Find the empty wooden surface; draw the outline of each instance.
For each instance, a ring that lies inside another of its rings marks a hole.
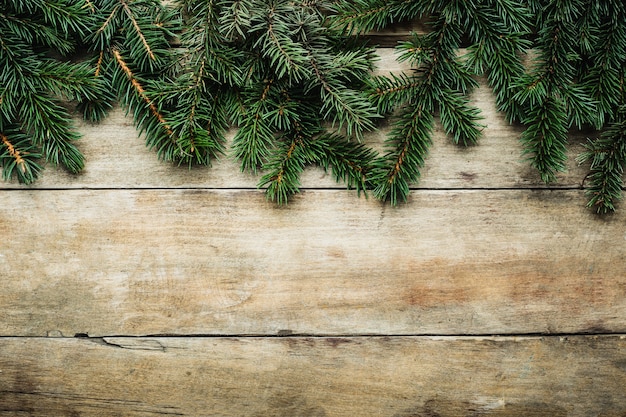
[[[394,208],[345,190],[317,167],[306,170],[301,193],[283,208],[272,204],[256,186],[258,177],[242,173],[227,154],[211,168],[186,169],[159,162],[118,108],[99,127],[76,122],[84,135],[79,144],[87,159],[86,172],[74,177],[49,167],[39,182],[27,187],[9,181],[0,185],[0,416],[371,416],[412,417],[500,415],[505,416],[626,416],[626,364],[624,335],[626,331],[626,218],[623,210],[602,218],[585,208],[584,179],[588,168],[573,161],[586,135],[572,135],[568,171],[547,187],[521,157],[520,128],[508,125],[495,110],[490,90],[483,85],[473,94],[474,101],[483,111],[485,129],[478,147],[458,148],[438,130],[422,177],[406,203]],[[400,71],[389,50],[381,50],[381,71]],[[366,136],[368,143],[380,150],[388,125]]]
[[[2,278],[0,334],[39,337],[56,330],[69,337],[81,332],[91,335],[212,334],[277,334],[281,332],[313,334],[502,334],[521,333],[626,332],[626,272],[623,260],[626,237],[623,213],[600,220],[583,207],[582,191],[556,190],[416,190],[407,204],[396,208],[340,190],[308,190],[283,208],[266,201],[261,191],[233,190],[174,190],[85,190],[5,191],[6,203],[0,221],[3,236],[12,236],[2,244],[0,274]]]
[[[470,416],[623,416],[626,412],[626,341],[624,337],[588,337],[506,338],[355,337],[343,338],[107,338],[94,340],[76,339],[0,339],[0,397],[0,414],[14,416],[200,416],[267,417],[383,416],[396,417]]]

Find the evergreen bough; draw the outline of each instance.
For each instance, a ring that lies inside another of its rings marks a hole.
[[[39,159],[43,157],[46,161],[60,165],[74,173],[78,172],[84,167],[84,158],[73,142],[79,137],[73,126],[71,114],[64,105],[66,100],[95,100],[104,92],[93,76],[93,70],[87,63],[72,63],[66,57],[74,51],[80,38],[87,33],[89,12],[79,3],[67,0],[44,1],[20,0],[0,3],[0,162],[4,179],[15,177],[21,182],[29,183],[35,180],[41,170]]]
[[[397,121],[387,141],[388,149],[385,164],[373,177],[376,195],[393,203],[406,199],[411,184],[417,180],[431,143],[434,116],[438,114],[442,125],[455,142],[464,145],[475,144],[480,134],[479,113],[469,103],[467,95],[475,85],[474,76],[485,75],[494,92],[499,110],[503,111],[510,122],[519,122],[526,127],[521,137],[524,153],[546,183],[555,181],[557,173],[565,169],[568,132],[573,128],[609,129],[588,144],[588,150],[579,157],[580,162],[592,160],[588,203],[599,212],[613,211],[623,185],[622,168],[625,162],[623,126],[625,113],[619,110],[625,103],[624,79],[626,72],[626,7],[623,1],[533,0],[523,2],[504,0],[460,1],[442,0],[357,0],[342,3],[334,24],[345,32],[362,34],[384,28],[401,20],[426,19],[431,29],[427,34],[413,34],[410,40],[398,45],[399,59],[409,61],[414,68],[412,73],[378,78],[371,88],[371,95],[381,112],[396,115]],[[530,56],[527,72],[522,59],[527,52]],[[467,48],[467,52],[460,57],[460,46]]]
[[[225,133],[232,124],[238,128],[232,146],[232,152],[244,171],[264,171],[259,185],[267,188],[268,197],[280,203],[286,202],[289,196],[298,191],[300,174],[306,165],[317,164],[332,170],[336,178],[359,190],[367,188],[366,175],[375,158],[375,153],[359,143],[364,131],[373,129],[377,111],[360,88],[372,71],[374,52],[355,40],[340,36],[325,24],[325,13],[333,7],[327,2],[273,0],[212,1],[184,0],[174,3],[175,8],[164,8],[159,1],[108,0],[93,3],[96,11],[89,43],[95,53],[96,71],[126,108],[132,112],[136,124],[146,135],[148,146],[155,149],[162,159],[188,165],[207,165],[225,151]],[[169,47],[174,33],[178,34],[175,46]],[[97,102],[90,107],[101,109]]]
[[[524,125],[521,139],[526,157],[545,183],[553,182],[565,167],[568,133],[575,129],[593,129],[598,132],[577,160],[590,163],[591,169],[586,181],[589,206],[602,213],[613,211],[622,191],[626,125],[626,7],[622,1],[548,0],[513,1],[509,0],[299,0],[182,0],[163,3],[157,0],[13,0],[0,5],[0,156],[4,177],[31,183],[40,171],[40,157],[78,173],[84,159],[73,143],[77,136],[66,104],[73,101],[89,121],[100,121],[116,100],[126,107],[151,148],[164,160],[189,165],[207,165],[226,151],[225,133],[233,124],[237,128],[230,152],[244,171],[262,172],[259,186],[266,187],[269,198],[283,204],[299,188],[299,177],[305,166],[314,163],[332,171],[336,179],[357,190],[372,189],[375,196],[395,204],[406,199],[427,158],[436,117],[454,142],[466,147],[478,143],[482,129],[480,111],[469,103],[469,94],[477,85],[476,76],[485,76],[495,95],[497,105],[510,122]],[[375,55],[359,36],[413,18],[427,21],[429,32],[413,35],[397,45],[398,59],[412,64],[410,73],[372,77]],[[387,152],[380,157],[360,141],[381,115],[395,119],[386,143]]]

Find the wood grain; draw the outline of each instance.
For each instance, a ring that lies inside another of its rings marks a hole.
[[[0,181],[0,189],[93,188],[242,188],[255,189],[261,177],[240,172],[239,164],[233,159],[230,150],[210,167],[197,167],[193,169],[159,161],[155,152],[146,148],[144,138],[138,136],[130,118],[124,116],[124,112],[118,107],[100,125],[93,125],[76,120],[77,127],[84,137],[77,143],[86,158],[86,168],[80,175],[72,175],[48,165],[40,179],[28,188],[15,182]],[[467,148],[454,145],[438,124],[433,137],[434,143],[416,188],[456,188],[460,189],[501,188],[547,188],[537,173],[524,159],[519,139],[523,128],[507,123],[503,114],[497,112],[491,91],[481,79],[481,86],[472,95],[473,103],[481,109],[485,127],[479,145]],[[558,182],[550,186],[568,188],[581,186],[589,167],[577,165],[575,158],[583,149],[582,144],[586,140],[584,133],[571,134],[567,172],[558,175]],[[311,168],[306,171],[302,179],[302,188],[345,188],[342,184],[338,184],[320,168]],[[398,73],[407,69],[406,65],[397,62],[392,49],[379,49],[378,74]],[[382,153],[384,140],[392,127],[384,123],[377,130],[366,135],[365,142]],[[228,144],[235,133],[233,129],[227,136]]]
[[[589,337],[480,338],[376,337],[354,338],[108,338],[92,340],[78,339],[0,339],[0,413],[4,416],[131,416],[336,417],[371,416],[389,417],[480,416],[571,416],[626,416],[626,337]]]
[[[91,335],[220,334],[309,334],[332,335],[361,334],[494,334],[626,332],[625,212],[600,219],[583,207],[582,191],[552,190],[416,190],[408,204],[395,208],[345,192],[333,190],[308,191],[283,208],[266,201],[262,192],[240,190],[39,190],[35,191],[6,191],[0,218],[0,282],[0,336],[44,336],[50,332],[71,336],[79,332]]]
[[[409,39],[412,33],[424,34],[430,31],[428,19],[424,18],[425,19],[416,19],[408,21],[397,22],[391,26],[377,31],[373,31],[364,35],[363,38],[367,39],[371,44],[381,48],[392,48],[398,45],[398,43]]]
[[[48,167],[42,179],[29,187],[1,182],[0,239],[0,337],[0,364],[0,416],[231,416],[272,417],[381,416],[397,417],[486,416],[626,416],[626,336],[565,336],[573,334],[626,333],[626,213],[599,218],[583,207],[585,196],[580,188],[587,170],[573,162],[585,135],[572,135],[568,171],[548,188],[520,156],[519,127],[509,126],[497,111],[484,80],[472,99],[483,111],[485,130],[479,146],[464,149],[453,145],[438,126],[423,175],[407,204],[396,208],[346,192],[320,169],[308,169],[303,177],[302,192],[286,208],[273,205],[256,188],[258,177],[242,173],[228,154],[211,167],[189,170],[158,161],[119,108],[98,127],[76,121],[84,136],[78,144],[87,157],[87,169],[76,177]],[[391,50],[380,49],[380,73],[402,71]],[[382,152],[388,125],[366,137],[367,143]],[[545,333],[563,336],[517,337]]]

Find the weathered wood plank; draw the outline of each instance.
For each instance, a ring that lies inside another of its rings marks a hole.
[[[382,48],[392,48],[398,45],[399,42],[408,40],[413,32],[416,33],[423,34],[429,32],[430,30],[427,19],[417,19],[410,21],[396,22],[393,26],[377,31],[373,31],[363,36],[369,40],[370,44]]]
[[[626,232],[624,228],[626,212],[600,219],[582,207],[583,192],[570,190],[415,191],[408,204],[395,208],[342,191],[308,191],[284,208],[273,205],[259,191],[231,190],[43,190],[34,191],[4,191],[0,223],[0,283],[0,335],[42,336],[50,332],[66,335],[245,334],[521,334],[545,332],[626,332]]]
[[[255,188],[260,178],[240,171],[239,166],[228,154],[215,162],[211,168],[199,167],[192,170],[159,161],[155,153],[145,147],[143,138],[139,138],[130,118],[125,118],[122,110],[117,109],[99,125],[91,125],[77,121],[80,132],[84,135],[78,144],[86,159],[86,168],[80,175],[74,176],[52,167],[44,171],[43,177],[29,188],[178,188]],[[465,148],[454,145],[438,125],[434,138],[434,145],[424,168],[422,178],[416,187],[423,188],[512,188],[545,187],[538,175],[523,159],[519,138],[521,128],[508,125],[502,114],[497,112],[491,91],[484,83],[475,91],[473,101],[482,109],[485,127],[479,146]],[[556,187],[580,187],[588,168],[575,163],[575,156],[582,151],[583,135],[572,135],[567,173],[560,174]],[[302,188],[344,188],[320,169],[308,169],[302,180]],[[398,64],[391,49],[380,49],[379,73],[398,72],[407,68],[402,64]],[[377,131],[367,135],[366,142],[382,152],[385,137],[391,126],[384,125]],[[26,188],[14,182],[0,182],[0,188]],[[234,131],[229,134],[230,141]]]
[[[0,412],[4,416],[187,416],[286,417],[379,416],[383,417],[482,416],[626,416],[626,340],[624,336],[588,337],[498,338],[416,338],[412,337],[342,338],[157,338],[145,339],[107,338],[103,340],[59,339],[0,339]]]

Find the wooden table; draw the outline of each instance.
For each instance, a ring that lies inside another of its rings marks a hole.
[[[88,160],[85,172],[75,177],[50,167],[35,185],[0,184],[0,416],[274,416],[297,417],[346,416],[626,416],[626,209],[602,218],[585,208],[586,197],[581,187],[587,168],[573,161],[585,138],[573,135],[568,170],[553,187],[546,187],[521,156],[520,127],[509,126],[495,110],[490,90],[482,84],[472,98],[483,111],[486,126],[479,147],[457,148],[438,128],[423,176],[406,203],[393,207],[344,189],[318,168],[306,170],[301,193],[283,207],[272,204],[256,186],[259,177],[240,173],[237,164],[226,156],[212,167],[189,170],[157,161],[119,108],[98,127],[79,123],[84,136],[79,145]],[[391,50],[380,50],[382,71],[397,70]],[[366,139],[380,149],[387,126]]]

